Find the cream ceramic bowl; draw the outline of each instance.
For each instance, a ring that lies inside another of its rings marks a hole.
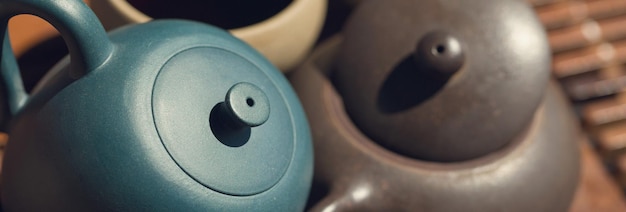
[[[327,0],[293,0],[286,8],[269,18],[251,25],[239,28],[228,30],[235,36],[243,40],[259,51],[283,72],[287,72],[292,69],[302,61],[313,45],[317,38],[321,29],[326,13]],[[113,29],[128,24],[148,22],[153,19],[137,9],[125,0],[99,0],[92,1],[90,5],[107,30]]]

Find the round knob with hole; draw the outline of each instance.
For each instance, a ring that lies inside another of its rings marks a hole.
[[[413,54],[414,62],[419,65],[416,71],[423,71],[428,75],[436,79],[446,80],[452,76],[460,70],[464,63],[465,58],[461,43],[457,38],[445,32],[439,31],[435,31],[427,34],[419,41]]]
[[[226,111],[231,117],[232,124],[238,127],[256,127],[266,122],[270,115],[270,105],[267,97],[263,91],[253,84],[243,82],[235,85],[230,88],[227,93],[224,105],[226,107]]]

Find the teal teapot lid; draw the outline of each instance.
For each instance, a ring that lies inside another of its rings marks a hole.
[[[289,109],[283,100],[283,96],[271,78],[252,62],[234,52],[222,48],[200,47],[182,51],[167,61],[156,79],[153,94],[153,110],[155,123],[163,143],[172,157],[183,170],[201,184],[223,193],[234,195],[251,195],[271,188],[284,174],[292,157],[294,145],[294,121],[289,115]]]

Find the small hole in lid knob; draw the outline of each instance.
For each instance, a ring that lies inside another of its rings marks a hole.
[[[437,56],[437,54],[442,54],[446,51],[446,47],[444,45],[440,44],[439,45],[438,44],[434,50],[436,51],[434,52]]]
[[[427,33],[420,39],[413,53],[414,59],[419,71],[423,71],[436,79],[447,80],[460,70],[465,62],[464,50],[460,40],[448,32],[438,30]]]
[[[253,107],[255,103],[254,99],[253,99],[249,97],[246,99],[246,102],[249,107]]]

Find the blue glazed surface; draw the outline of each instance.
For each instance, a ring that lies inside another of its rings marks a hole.
[[[125,27],[113,32],[107,37],[95,17],[81,1],[0,0],[0,13],[6,18],[19,13],[33,11],[59,28],[69,45],[71,61],[69,66],[60,66],[42,81],[30,97],[23,92],[17,69],[6,38],[3,48],[1,72],[13,116],[10,127],[10,140],[4,161],[2,195],[3,207],[8,210],[135,210],[219,211],[294,211],[303,209],[313,173],[311,137],[302,108],[295,94],[282,74],[258,53],[223,30],[200,23],[180,20],[166,20]],[[212,132],[209,114],[213,107],[223,101],[229,88],[239,82],[249,82],[259,87],[268,98],[271,110],[267,123],[250,128],[249,140],[240,146],[226,146]],[[173,57],[184,55],[201,58],[194,62],[184,61],[172,67],[164,68]],[[172,73],[178,77],[162,77],[164,73]]]

